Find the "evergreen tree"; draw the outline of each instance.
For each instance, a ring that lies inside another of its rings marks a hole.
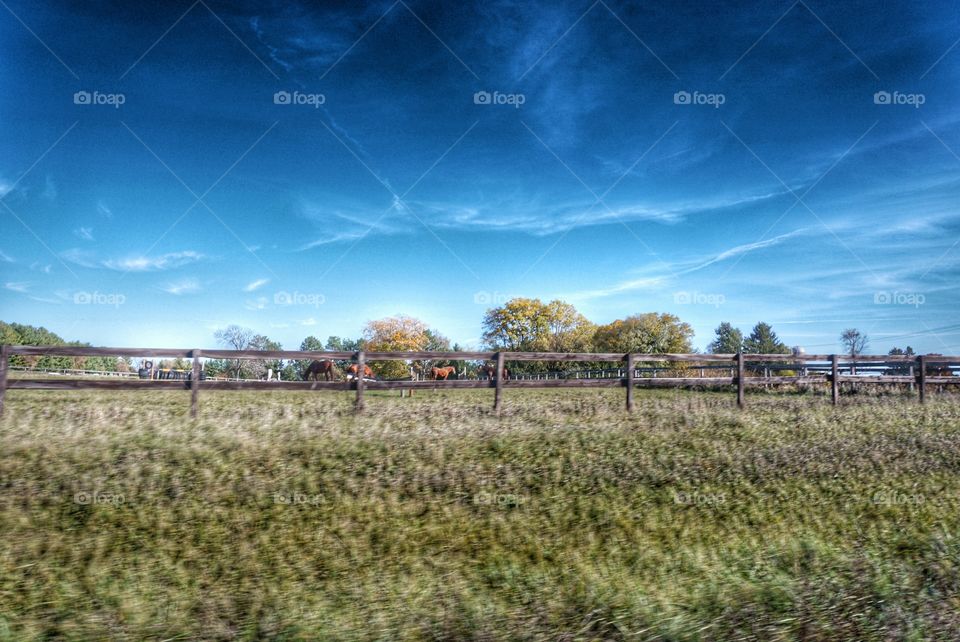
[[[719,354],[734,354],[742,351],[744,347],[744,341],[742,333],[739,329],[735,328],[728,322],[722,322],[715,330],[716,338],[707,347],[708,352]]]
[[[780,341],[770,325],[764,322],[760,322],[755,325],[750,334],[744,342],[744,352],[754,354],[789,354],[791,351],[784,343]]]

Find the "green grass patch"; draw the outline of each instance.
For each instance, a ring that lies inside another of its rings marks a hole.
[[[68,639],[500,640],[944,640],[960,632],[960,403],[938,396],[923,407],[906,397],[859,395],[834,409],[822,394],[752,393],[747,411],[736,410],[731,393],[640,390],[634,415],[623,412],[622,390],[510,391],[500,418],[490,413],[491,391],[418,391],[412,399],[371,391],[364,415],[354,416],[350,393],[203,393],[199,420],[188,418],[189,395],[182,391],[110,392],[9,391],[0,433],[0,640]]]

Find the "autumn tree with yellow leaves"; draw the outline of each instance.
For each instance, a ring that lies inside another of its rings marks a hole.
[[[429,329],[423,321],[406,315],[400,315],[376,320],[368,321],[363,330],[363,339],[364,349],[371,352],[443,350],[449,343],[442,335]],[[370,364],[377,376],[387,379],[400,379],[409,376],[409,364],[402,361],[383,361]]]

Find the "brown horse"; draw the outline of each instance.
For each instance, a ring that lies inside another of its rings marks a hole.
[[[478,376],[482,379],[494,379],[496,372],[496,367],[492,365],[482,365],[478,370]],[[503,369],[502,375],[504,379],[509,379],[509,371],[505,366]]]
[[[456,368],[452,366],[442,367],[443,368],[433,367],[431,370],[431,375],[434,380],[446,380],[452,374],[456,374]]]
[[[358,370],[358,364],[351,364],[347,369],[348,377],[356,378]],[[373,373],[370,367],[365,364],[364,367],[363,374],[364,378],[374,378]]]
[[[305,370],[303,378],[304,381],[309,381],[311,377],[317,382],[322,374],[326,381],[332,381],[334,374],[334,365],[333,361],[327,360],[313,360]]]

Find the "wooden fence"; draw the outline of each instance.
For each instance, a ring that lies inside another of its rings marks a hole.
[[[355,409],[362,412],[365,390],[466,389],[494,388],[494,410],[500,412],[506,388],[625,387],[626,410],[633,411],[635,387],[735,387],[738,407],[745,406],[745,388],[749,386],[830,384],[832,403],[839,404],[841,383],[874,384],[909,384],[917,389],[920,403],[926,399],[928,385],[960,384],[960,377],[943,375],[960,364],[960,356],[926,355],[860,355],[854,358],[838,355],[728,354],[555,353],[547,352],[357,352],[261,351],[136,348],[102,348],[63,346],[4,346],[0,350],[0,414],[7,389],[37,389],[60,390],[95,389],[111,390],[182,389],[191,391],[191,416],[197,416],[200,390],[352,390],[356,392]],[[201,379],[202,359],[323,359],[351,361],[359,365],[359,373],[369,362],[424,360],[496,361],[496,375],[490,380],[366,380],[362,377],[349,381],[230,381]],[[8,377],[10,356],[103,357],[151,357],[192,359],[192,376],[186,380],[107,378],[101,379]],[[574,362],[604,362],[624,364],[622,376],[595,378],[514,379],[500,376],[506,364],[527,361]],[[863,376],[854,374],[858,365],[875,368],[883,363],[912,374]],[[654,364],[674,370],[673,375],[695,373],[700,376],[643,376],[652,369],[640,364]],[[711,365],[730,368],[732,376],[702,376]],[[771,376],[767,374],[773,366],[781,371],[789,365],[802,374]]]

